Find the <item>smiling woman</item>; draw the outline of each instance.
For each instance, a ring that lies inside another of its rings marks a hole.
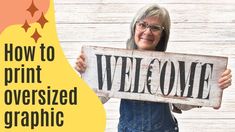
[[[137,46],[139,50],[154,50],[160,40],[162,29],[162,27],[160,25],[160,21],[158,17],[148,17],[142,21],[138,21],[136,24],[136,30],[135,37],[134,38]]]
[[[149,50],[153,50],[164,51],[166,50],[170,32],[170,17],[167,10],[165,8],[157,6],[149,5],[151,6],[146,6],[140,9],[139,11],[134,18],[131,24],[131,33],[130,37],[127,42],[127,48],[130,49]]]

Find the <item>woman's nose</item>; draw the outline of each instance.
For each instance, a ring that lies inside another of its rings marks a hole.
[[[152,34],[151,28],[149,27],[147,27],[144,32],[144,33],[148,34]]]

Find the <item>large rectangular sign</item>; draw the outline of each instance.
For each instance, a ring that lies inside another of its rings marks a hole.
[[[209,56],[185,54],[150,51],[131,50],[111,48],[88,46],[83,46],[82,50],[83,50],[86,60],[87,67],[86,72],[82,74],[82,77],[88,84],[92,88],[99,94],[103,94],[115,98],[161,102],[165,102],[185,104],[202,106],[217,107],[221,105],[222,91],[218,85],[218,80],[221,74],[226,69],[228,57]]]

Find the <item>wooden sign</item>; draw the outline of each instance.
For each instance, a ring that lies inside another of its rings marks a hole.
[[[88,83],[88,85],[96,91],[98,95],[106,95],[110,97],[136,100],[140,100],[160,102],[165,102],[185,104],[202,106],[217,107],[221,105],[222,91],[217,84],[221,74],[226,68],[228,58],[224,57],[207,56],[199,55],[185,54],[149,51],[130,50],[122,49],[100,47],[88,46],[83,46],[82,49],[86,58],[87,70],[81,77]]]

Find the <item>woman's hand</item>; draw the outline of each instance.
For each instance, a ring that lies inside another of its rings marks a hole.
[[[232,82],[232,77],[231,70],[230,69],[226,69],[221,75],[220,79],[218,80],[219,86],[222,90],[226,89],[227,88],[230,86],[231,86]],[[221,106],[217,107],[214,107],[214,109],[219,109],[220,107]]]
[[[225,89],[230,86],[231,86],[232,82],[232,77],[231,70],[230,69],[226,69],[221,75],[220,79],[218,80],[219,86],[221,89]]]
[[[76,61],[76,65],[75,68],[79,73],[84,73],[86,69],[85,57],[82,51],[81,53],[78,57]]]
[[[76,61],[76,64],[75,69],[80,73],[84,73],[87,67],[86,64],[85,59],[85,57],[82,51],[81,53],[78,57]],[[107,102],[110,98],[108,97],[109,96],[102,93],[99,93],[98,91],[94,89],[94,91],[97,95],[102,103],[103,104]]]

